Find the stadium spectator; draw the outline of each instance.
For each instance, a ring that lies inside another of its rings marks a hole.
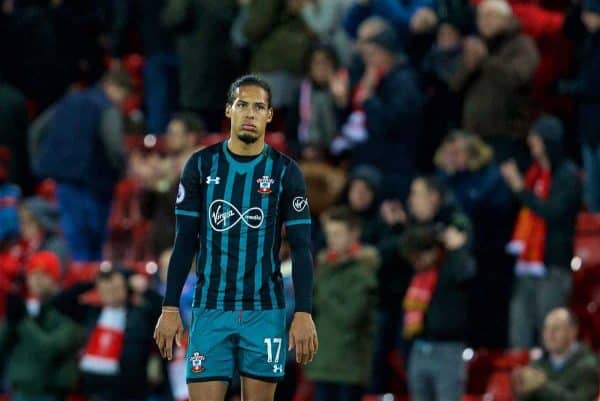
[[[578,74],[575,80],[559,82],[559,91],[565,94],[572,95],[578,103],[577,121],[579,134],[582,141],[582,153],[586,176],[585,195],[585,200],[589,209],[596,213],[600,212],[600,96],[599,92],[600,86],[600,41],[600,3],[596,0],[587,0],[582,2],[582,10],[580,16],[586,31],[584,38],[576,38],[582,43]]]
[[[26,196],[31,194],[34,184],[32,179],[27,146],[27,129],[29,124],[25,97],[15,88],[4,82],[0,75],[0,102],[3,106],[0,109],[0,148],[5,147],[9,151],[10,159],[8,162],[8,181],[9,181],[19,186]]]
[[[362,77],[351,89],[351,98],[348,104],[350,111],[347,121],[342,127],[342,135],[333,146],[339,150],[354,146],[352,150],[352,165],[370,164],[380,169],[384,177],[383,185],[385,197],[405,198],[411,179],[415,172],[416,141],[421,131],[421,114],[424,97],[419,87],[416,74],[404,56],[398,52],[397,36],[394,30],[386,26],[373,36],[368,37],[359,49],[365,66]]]
[[[467,38],[464,44],[463,61],[459,69],[452,79],[451,85],[454,90],[464,92],[463,117],[463,128],[480,136],[493,147],[496,159],[502,161],[510,157],[516,157],[520,163],[525,159],[525,153],[521,150],[522,142],[526,135],[529,115],[529,99],[533,75],[539,60],[538,52],[532,40],[520,33],[520,27],[512,12],[510,5],[505,0],[485,0],[477,7],[477,24],[480,36]]]
[[[507,341],[508,313],[508,304],[507,300],[510,296],[511,277],[506,275],[506,270],[514,261],[505,251],[505,246],[510,238],[514,217],[511,193],[503,179],[498,166],[494,163],[492,150],[480,137],[460,131],[454,131],[447,136],[438,150],[434,159],[438,169],[437,176],[453,193],[459,205],[473,223],[473,254],[478,266],[486,266],[477,270],[477,274],[473,281],[471,297],[480,301],[471,303],[471,342],[483,346],[504,347]],[[490,314],[498,318],[489,319]]]
[[[141,211],[143,217],[151,220],[152,224],[148,236],[151,252],[155,257],[172,245],[175,232],[175,217],[171,209],[175,201],[179,177],[185,162],[188,158],[197,148],[197,136],[204,133],[204,123],[191,113],[180,113],[173,116],[168,125],[165,141],[165,155],[161,156],[156,151],[145,157],[138,154],[130,158],[130,163],[133,175],[141,180],[142,190],[140,201]]]
[[[114,3],[114,11],[112,32],[112,54],[115,58],[112,63],[112,68],[117,69],[121,66],[121,60],[127,48],[127,35],[132,25],[138,27],[136,31],[140,33],[144,58],[144,99],[146,114],[146,128],[148,132],[161,134],[165,132],[170,117],[175,108],[177,101],[176,96],[177,92],[178,58],[174,48],[174,41],[172,35],[163,25],[161,20],[162,12],[168,0],[122,0]]]
[[[519,401],[595,401],[599,391],[599,384],[598,371],[599,365],[597,356],[586,346],[577,341],[578,327],[577,318],[568,310],[564,308],[558,308],[549,312],[545,319],[543,331],[543,341],[546,353],[540,359],[533,362],[529,366],[517,369],[513,373],[513,383]]]
[[[379,212],[383,182],[383,178],[378,169],[368,165],[361,165],[351,169],[348,179],[347,190],[343,201],[351,210],[355,214],[359,217],[361,224],[361,242],[365,244],[376,245],[383,238],[381,225],[382,221],[379,216]]]
[[[418,33],[425,32],[434,28],[438,19],[434,11],[434,6],[435,2],[428,0],[414,0],[406,2],[397,0],[356,0],[350,8],[344,20],[344,27],[346,31],[351,37],[355,38],[359,27],[362,22],[369,17],[376,16],[384,19],[397,30],[399,43],[406,46],[409,40],[411,33]]]
[[[328,212],[325,221],[327,248],[320,252],[317,258],[317,275],[315,281],[315,295],[316,325],[319,332],[320,352],[306,370],[308,376],[316,382],[315,401],[339,400],[344,401],[360,401],[369,376],[370,368],[376,284],[376,272],[379,262],[379,257],[375,248],[363,245],[359,242],[360,234],[360,225],[357,218],[351,210],[345,207],[339,207]],[[344,355],[344,362],[340,364],[340,355]]]
[[[338,73],[339,63],[338,57],[333,48],[326,45],[318,45],[313,47],[309,53],[307,77],[302,81],[298,92],[286,115],[286,132],[288,139],[288,144],[296,155],[303,154],[302,150],[307,146],[327,150],[333,139],[338,133],[339,125],[340,109],[345,107],[334,95],[329,85],[334,81],[334,75]]]
[[[534,162],[523,179],[514,161],[505,162],[501,167],[503,176],[522,207],[516,222],[512,239],[507,249],[518,257],[515,267],[516,280],[514,286],[510,309],[510,343],[513,348],[528,348],[537,344],[546,314],[553,308],[565,305],[570,294],[572,280],[570,266],[572,255],[575,222],[580,205],[581,187],[576,166],[564,156],[563,143],[564,130],[560,120],[552,116],[542,116],[532,126],[528,139],[529,148]]]
[[[137,400],[146,400],[149,390],[147,373],[150,354],[153,348],[153,337],[154,323],[160,313],[160,296],[148,289],[142,294],[131,285],[125,272],[117,268],[109,268],[99,271],[95,284],[95,288],[99,296],[99,305],[80,299],[83,294],[94,288],[93,284],[81,284],[73,287],[63,293],[55,300],[55,304],[66,314],[85,327],[87,342],[82,353],[79,365],[81,376],[81,392],[90,399],[106,401]]]
[[[60,291],[61,272],[59,258],[50,252],[44,251],[31,255],[26,264],[26,283],[28,298],[24,301],[18,292],[9,294],[7,300],[7,313],[5,321],[0,327],[0,351],[8,362],[6,374],[11,390],[11,399],[17,401],[37,401],[41,400],[54,401],[64,400],[67,393],[74,388],[77,378],[77,367],[76,363],[77,351],[84,339],[82,330],[71,320],[59,312],[52,302],[52,298]]]
[[[439,25],[435,42],[424,57],[422,65],[423,78],[428,96],[425,103],[423,121],[423,134],[418,140],[418,151],[417,166],[421,172],[431,172],[434,168],[432,156],[446,134],[451,130],[459,128],[461,124],[462,102],[461,96],[450,88],[450,81],[460,66],[463,55],[463,37],[465,33],[465,28],[451,21],[443,21]]]
[[[302,6],[300,12],[302,17],[310,29],[318,36],[318,40],[333,47],[343,63],[348,62],[351,54],[351,43],[350,39],[343,29],[341,22],[353,0],[302,0]]]
[[[381,204],[380,215],[381,222],[378,226],[382,233],[377,248],[380,254],[381,264],[377,274],[378,285],[377,296],[377,314],[372,366],[368,390],[369,394],[379,396],[391,390],[390,385],[393,371],[389,357],[392,351],[399,351],[405,362],[408,358],[409,341],[405,341],[401,334],[403,317],[402,302],[413,274],[411,266],[401,252],[400,243],[401,235],[408,222],[408,217],[401,203],[395,200],[386,200]]]
[[[469,245],[473,241],[472,237],[471,226],[468,216],[463,213],[454,196],[439,178],[431,176],[418,176],[412,181],[409,196],[407,201],[408,209],[408,215],[404,219],[400,210],[396,212],[398,222],[400,223],[405,219],[407,226],[416,225],[421,225],[452,226],[467,233]]]
[[[21,236],[25,244],[26,253],[32,253],[40,251],[49,251],[58,256],[63,274],[67,271],[70,261],[70,255],[68,247],[61,235],[60,230],[60,212],[57,206],[39,197],[32,197],[24,200],[21,205],[19,213]]]
[[[74,260],[79,261],[96,261],[101,259],[111,201],[115,185],[123,170],[125,162],[122,119],[118,108],[124,101],[130,90],[130,81],[128,76],[118,72],[106,74],[99,84],[83,91],[68,94],[38,118],[32,126],[30,134],[31,154],[34,170],[38,176],[53,178],[57,183],[57,199],[61,214],[62,229]]]
[[[409,227],[403,236],[401,244],[403,253],[413,266],[415,273],[408,288],[403,302],[404,314],[403,334],[406,339],[414,340],[408,364],[408,383],[411,396],[413,401],[426,401],[437,400],[460,401],[465,390],[466,380],[466,365],[463,359],[468,325],[466,286],[475,273],[475,264],[467,249],[468,234],[454,226],[448,226],[441,228],[422,224]]]
[[[237,12],[237,2],[233,0],[166,0],[166,7],[163,12],[162,19],[164,26],[175,36],[178,55],[180,59],[179,86],[180,105],[184,110],[197,113],[204,121],[209,132],[220,132],[223,118],[223,107],[229,81],[237,73],[228,34]]]
[[[249,67],[250,72],[259,74],[269,82],[272,90],[272,105],[276,108],[288,108],[294,101],[293,97],[300,83],[300,78],[304,68],[303,58],[310,48],[312,42],[316,37],[307,24],[301,14],[305,0],[250,0],[246,5],[247,18],[242,28],[245,38],[254,45]]]

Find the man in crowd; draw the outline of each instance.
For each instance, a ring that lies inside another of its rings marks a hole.
[[[72,254],[73,259],[77,261],[97,261],[101,259],[111,201],[115,185],[125,166],[123,128],[119,107],[125,101],[131,86],[128,75],[118,72],[106,74],[99,84],[87,90],[68,94],[43,114],[34,122],[30,135],[30,144],[33,167],[37,175],[52,178],[57,181],[57,196],[59,208],[62,213],[62,229]]]
[[[59,312],[52,302],[53,297],[60,291],[61,268],[59,258],[50,252],[42,251],[32,255],[26,263],[26,285],[29,296],[25,302],[17,291],[8,295],[6,320],[0,326],[0,352],[8,361],[6,375],[11,388],[11,398],[16,401],[32,401],[36,400],[57,401],[63,400],[68,391],[72,390],[77,380],[76,355],[79,347],[83,341],[83,332],[72,320]]]
[[[513,383],[519,401],[595,401],[598,394],[599,386],[598,370],[599,366],[598,359],[591,350],[577,341],[578,327],[578,322],[573,313],[564,308],[558,308],[551,311],[546,317],[543,330],[543,341],[546,352],[541,359],[535,361],[529,366],[517,369],[513,373]]]
[[[423,101],[423,94],[418,84],[418,78],[406,57],[399,52],[397,35],[391,27],[385,25],[379,32],[369,37],[361,44],[360,51],[364,65],[362,76],[353,86],[349,104],[351,111],[346,123],[342,127],[342,137],[359,146],[353,148],[352,159],[353,165],[370,164],[378,168],[383,174],[384,197],[396,197],[402,199],[406,197],[411,180],[415,172],[416,154],[416,143],[421,131],[421,116]]]
[[[529,101],[532,80],[539,58],[538,52],[533,41],[522,34],[508,2],[501,0],[485,0],[479,4],[477,11],[477,25],[481,36],[468,38],[464,44],[464,53],[462,65],[451,80],[450,85],[454,90],[464,92],[463,117],[463,125],[465,129],[481,136],[493,147],[497,159],[502,160],[516,155],[520,163],[524,157],[524,152],[518,153],[521,149],[523,140],[527,132]]]
[[[516,276],[510,308],[510,342],[512,347],[521,348],[528,348],[537,344],[544,317],[553,308],[565,305],[570,294],[571,282],[570,262],[572,255],[575,222],[580,205],[581,187],[576,166],[563,155],[563,141],[564,129],[559,119],[551,116],[542,116],[534,124],[528,137],[528,143],[534,162],[523,179],[514,161],[505,162],[501,167],[502,174],[522,207],[517,219],[512,239],[507,250],[517,256],[515,271]]]
[[[464,392],[466,383],[466,366],[462,356],[465,347],[468,323],[467,318],[467,298],[466,291],[468,283],[475,273],[475,263],[467,248],[467,233],[451,226],[440,231],[433,226],[427,225],[418,225],[408,228],[401,243],[403,252],[414,268],[415,272],[403,301],[404,313],[404,322],[403,333],[405,338],[414,341],[408,364],[408,380],[411,397],[415,401],[460,401]]]

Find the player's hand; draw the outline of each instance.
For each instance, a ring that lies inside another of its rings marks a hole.
[[[157,322],[154,333],[154,338],[162,357],[172,361],[173,355],[173,343],[174,339],[178,346],[181,346],[184,330],[180,314],[178,308],[164,308]]]
[[[310,313],[302,312],[296,312],[291,325],[289,335],[289,351],[295,348],[296,350],[296,362],[305,365],[312,361],[318,349],[318,340],[315,326]]]

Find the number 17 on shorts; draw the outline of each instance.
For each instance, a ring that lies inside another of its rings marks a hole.
[[[283,373],[283,365],[286,361],[280,362],[280,358],[282,353],[282,338],[265,338],[264,343],[266,347],[267,363],[272,365],[274,375],[278,373]],[[285,356],[286,350],[284,350],[284,360]]]

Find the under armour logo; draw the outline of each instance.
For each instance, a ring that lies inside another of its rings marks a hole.
[[[206,184],[210,184],[212,183],[216,184],[220,184],[220,182],[221,178],[217,176],[218,177],[215,177],[207,176],[206,180]]]
[[[274,364],[273,367],[273,373],[283,373],[283,365],[281,364]]]

